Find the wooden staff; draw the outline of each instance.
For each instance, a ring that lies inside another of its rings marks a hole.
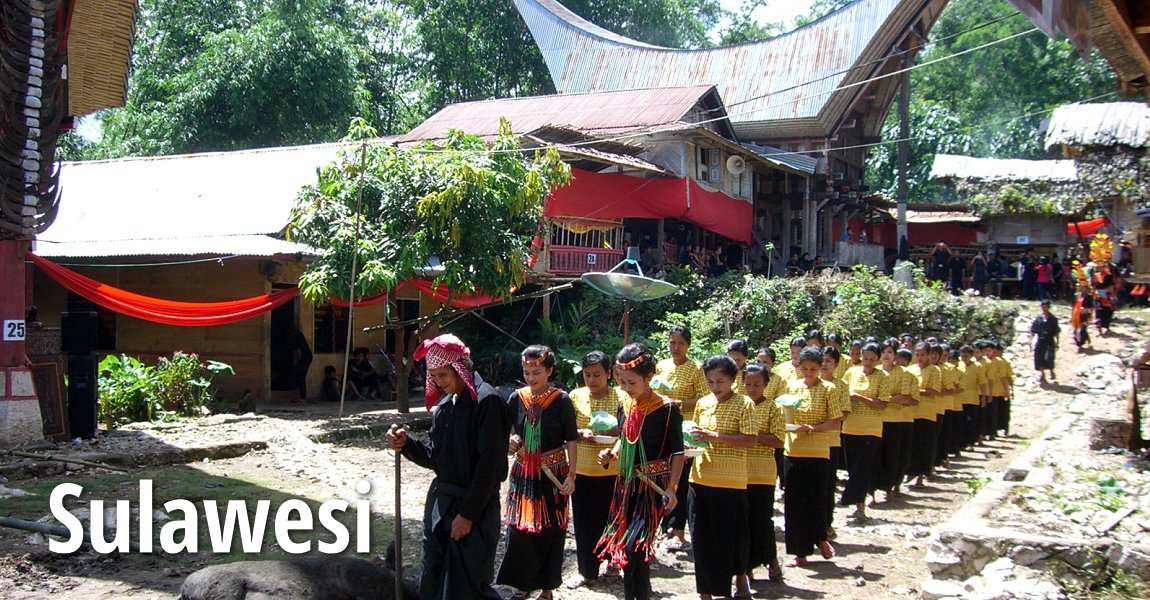
[[[9,454],[16,456],[40,460],[55,461],[76,464],[84,466],[106,469],[119,472],[128,473],[129,469],[113,466],[106,464],[77,459],[68,458],[50,454],[44,455],[14,450],[0,451],[0,454]]]
[[[394,522],[395,562],[394,566],[395,578],[395,598],[404,598],[403,559],[402,549],[403,531],[401,512],[401,470],[402,458],[401,451],[395,450],[394,496],[395,508]]]
[[[638,478],[661,496],[665,496],[665,490],[663,489],[645,474],[637,468],[635,468],[635,473]]]

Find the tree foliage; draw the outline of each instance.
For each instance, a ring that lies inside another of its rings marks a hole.
[[[302,294],[312,301],[325,301],[331,297],[351,298],[352,255],[358,255],[355,297],[376,295],[392,288],[403,279],[415,277],[437,258],[444,268],[434,277],[455,293],[485,292],[503,296],[526,280],[531,239],[542,217],[542,200],[550,189],[570,182],[570,171],[554,149],[536,153],[532,160],[525,159],[507,121],[502,121],[499,135],[488,145],[483,139],[452,130],[440,147],[403,148],[368,142],[376,133],[360,121],[352,128],[347,145],[337,162],[322,169],[317,183],[301,190],[289,230],[291,238],[322,250],[319,257],[309,263],[300,283]]]
[[[911,71],[910,118],[911,135],[909,176],[911,201],[924,202],[947,200],[928,180],[935,153],[952,153],[1001,158],[1047,159],[1040,135],[1041,123],[1057,105],[1103,96],[1115,90],[1114,76],[1107,62],[1095,51],[1083,59],[1066,40],[1053,40],[1038,31],[984,49]],[[1031,29],[1033,25],[1004,0],[951,0],[930,33],[930,44],[918,55],[917,62],[921,64]],[[884,143],[876,147],[869,165],[871,188],[893,197],[896,177],[898,126],[898,111],[892,107],[882,132]]]
[[[93,158],[239,149],[337,140],[353,117],[360,116],[387,133],[405,130],[423,117],[424,107],[408,92],[415,68],[403,15],[390,5],[354,0],[266,0],[240,4],[223,0],[142,1],[126,106],[101,113],[101,139],[94,146],[71,141],[64,146],[67,158]]]

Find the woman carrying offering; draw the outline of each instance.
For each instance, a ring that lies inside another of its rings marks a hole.
[[[548,600],[561,582],[564,544],[567,528],[567,502],[575,487],[576,472],[569,466],[577,463],[577,430],[573,405],[566,393],[550,387],[549,379],[554,370],[555,355],[547,346],[531,345],[521,353],[524,380],[528,386],[515,391],[508,400],[513,428],[508,450],[516,455],[510,476],[505,516],[507,523],[507,545],[496,583],[517,588],[513,598],[525,598],[531,590],[542,589],[539,599]]]
[[[749,398],[734,393],[732,389],[738,371],[734,360],[725,355],[714,355],[704,361],[703,370],[710,393],[698,401],[695,408],[695,426],[689,433],[693,441],[706,443],[703,454],[693,463],[689,478],[690,526],[694,546],[696,589],[702,600],[709,600],[714,596],[730,596],[731,582],[734,575],[748,572],[748,551],[747,449],[757,445],[757,431],[754,414],[755,405]],[[749,584],[745,577],[739,576],[736,582],[736,598],[750,597]]]
[[[781,581],[783,576],[778,557],[773,517],[777,474],[775,456],[776,448],[782,449],[785,426],[781,411],[774,401],[778,393],[768,393],[769,389],[778,387],[779,377],[771,375],[769,369],[760,364],[748,364],[744,373],[744,381],[748,395],[755,404],[756,446],[747,451],[748,486],[747,493],[749,508],[748,519],[750,539],[749,548],[749,561],[744,575],[751,580],[753,568],[766,565],[770,581]]]
[[[824,356],[818,348],[807,347],[801,351],[799,357],[799,371],[803,378],[789,384],[785,395],[776,400],[782,408],[786,423],[785,456],[785,468],[786,492],[784,496],[785,542],[787,552],[795,556],[786,566],[793,567],[807,564],[809,555],[818,549],[824,558],[829,559],[835,557],[835,550],[827,538],[825,509],[826,478],[830,467],[830,440],[825,432],[838,431],[841,423],[841,412],[836,412],[829,399],[834,385],[819,378]]]
[[[679,406],[684,420],[692,420],[696,402],[708,393],[707,385],[699,363],[689,358],[688,353],[691,342],[691,331],[685,324],[676,324],[669,329],[668,348],[671,358],[659,361],[656,366],[656,376],[670,387],[666,395]],[[688,520],[688,476],[692,460],[686,460],[682,474],[677,486],[678,492],[678,501],[673,509],[669,510],[662,525],[664,531],[670,530],[672,538],[667,545],[667,549],[672,551],[683,550],[689,546],[685,539],[685,531]]]
[[[655,371],[654,355],[643,344],[628,344],[615,358],[615,376],[621,391],[625,393],[619,413],[620,436],[613,448],[600,451],[598,462],[605,469],[618,458],[618,465],[607,525],[595,549],[596,555],[623,571],[625,599],[646,600],[652,596],[649,564],[655,560],[654,546],[662,516],[677,503],[676,487],[683,464],[682,414],[673,402],[653,391],[649,385]]]
[[[581,374],[585,385],[570,392],[579,436],[576,474],[582,478],[571,499],[578,569],[578,575],[566,584],[568,588],[575,589],[595,580],[599,577],[600,560],[595,553],[595,547],[608,521],[608,513],[615,485],[614,471],[601,467],[598,461],[599,454],[613,446],[613,440],[605,440],[601,443],[594,440],[618,435],[618,428],[592,430],[593,415],[605,413],[614,419],[619,410],[621,402],[618,390],[609,386],[613,361],[605,352],[594,350],[583,357]]]

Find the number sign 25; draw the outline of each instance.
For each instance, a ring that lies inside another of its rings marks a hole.
[[[5,320],[3,323],[3,341],[19,341],[26,339],[26,325],[24,320]]]

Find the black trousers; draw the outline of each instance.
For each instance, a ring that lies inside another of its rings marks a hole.
[[[749,559],[748,508],[747,490],[722,488],[691,483],[689,492],[690,514],[690,527],[695,563],[696,591],[700,594],[710,594],[714,596],[730,596],[733,578],[737,574],[746,572]]]
[[[578,571],[585,579],[595,579],[599,576],[601,560],[593,553],[607,523],[616,480],[614,472],[604,470],[611,475],[597,476],[580,475],[575,491],[571,497],[571,501]]]
[[[668,512],[663,520],[662,530],[686,530],[689,522],[689,477],[693,459],[685,458],[683,462],[682,472],[677,488],[676,494],[677,502],[675,508]]]
[[[746,573],[760,566],[767,566],[778,560],[777,544],[773,517],[775,498],[775,486],[750,484],[747,489],[748,506],[749,556]],[[781,450],[775,452],[781,455]]]
[[[821,458],[801,458],[788,456],[785,460],[786,480],[788,484],[784,499],[784,523],[786,552],[803,558],[814,553],[819,543],[827,539],[825,509],[826,505],[824,497],[829,460]]]
[[[452,541],[450,534],[451,522],[458,513],[454,504],[440,515],[435,510],[449,500],[439,495],[438,489],[450,487],[432,483],[425,509],[422,549],[422,572],[420,582],[420,599],[425,600],[448,598],[496,600],[502,598],[491,586],[499,537],[501,502],[497,494],[492,494],[479,517],[474,523],[470,534],[458,541]],[[460,495],[454,492],[449,497]]]
[[[852,505],[864,502],[867,494],[873,489],[876,463],[875,458],[875,452],[879,445],[881,438],[875,436],[843,434],[842,439],[844,457],[846,461],[849,479],[845,485],[841,498],[841,505]]]

